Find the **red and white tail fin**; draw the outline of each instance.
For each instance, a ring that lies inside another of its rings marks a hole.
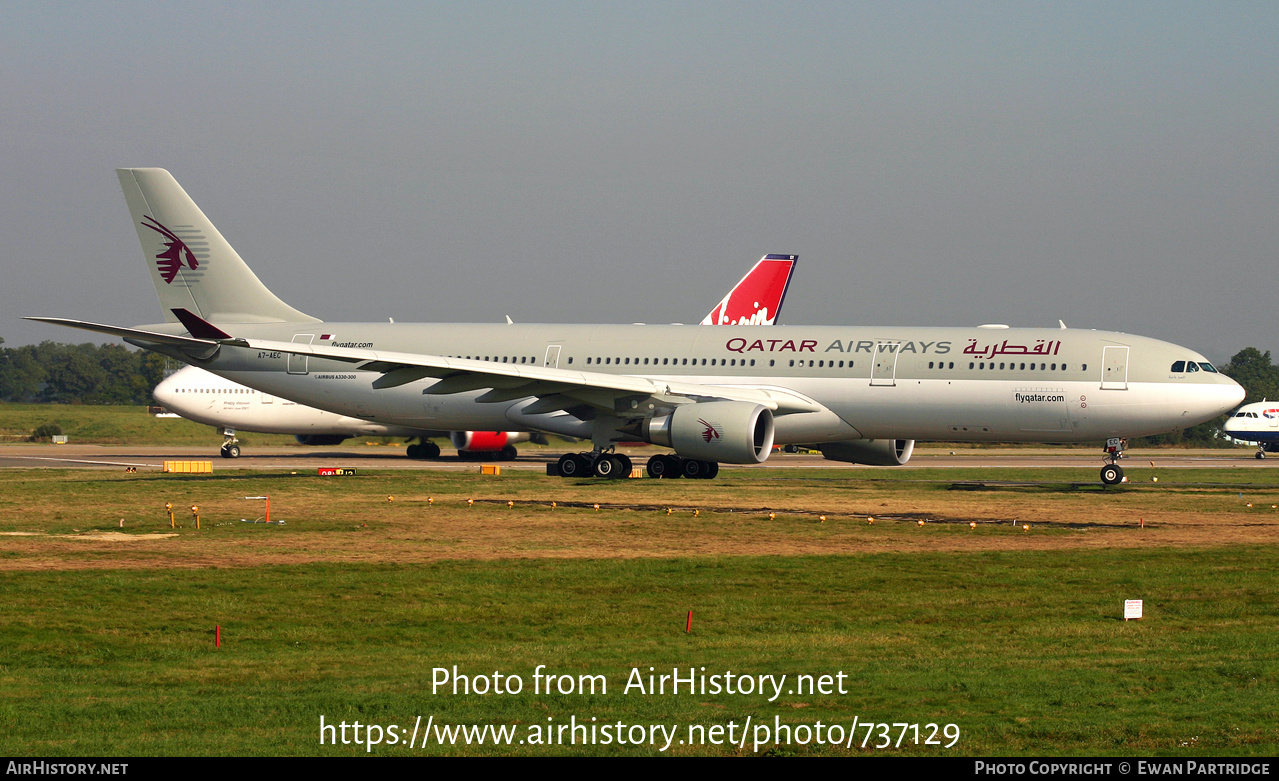
[[[782,305],[797,259],[797,255],[769,254],[762,258],[703,320],[701,325],[773,325]]]

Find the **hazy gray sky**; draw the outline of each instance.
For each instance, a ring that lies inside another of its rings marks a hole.
[[[89,335],[20,320],[23,315],[67,316],[117,324],[155,323],[161,316],[113,168],[156,165],[170,170],[272,290],[299,309],[327,320],[647,322],[697,322],[752,262],[768,251],[801,256],[782,319],[787,324],[1054,325],[1122,330],[1175,341],[1222,361],[1246,345],[1279,352],[1275,256],[1279,241],[1279,4],[1266,3],[461,3],[2,3],[0,7],[0,106],[2,110],[0,336],[11,346],[44,340],[85,341]]]

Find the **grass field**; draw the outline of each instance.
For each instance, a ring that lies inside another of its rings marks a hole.
[[[0,471],[0,578],[7,604],[0,616],[0,750],[7,754],[92,755],[209,754],[311,755],[367,753],[363,744],[321,745],[320,723],[378,725],[376,755],[611,754],[1274,755],[1279,748],[1274,641],[1279,487],[1255,484],[1263,470],[1160,470],[1157,485],[1132,468],[1133,484],[1105,490],[1092,486],[1094,470],[887,470],[867,472],[723,470],[719,481],[569,481],[516,472],[497,478],[424,470],[338,478],[247,472],[209,477],[90,471]],[[625,690],[635,669],[646,684],[652,674],[784,676],[781,694]],[[460,673],[523,683],[519,694],[433,692],[433,676],[456,665]],[[422,745],[428,719],[433,728],[472,725],[511,728],[511,745],[469,745],[434,730]],[[595,693],[534,692],[537,665],[558,676],[598,676]],[[635,725],[665,725],[672,737],[647,731],[640,745],[603,743],[602,725],[619,725],[630,740]],[[796,675],[841,675],[845,693],[795,691]],[[171,530],[163,503],[201,507],[201,530],[185,508]],[[1123,599],[1144,599],[1145,619],[1123,622]],[[262,495],[271,495],[273,525],[240,522],[262,517]],[[573,720],[597,729],[594,746],[572,731]],[[957,483],[987,480],[985,490],[951,490]],[[942,728],[953,723],[960,733],[953,748]],[[774,741],[777,725],[789,727],[789,741]]]
[[[47,424],[55,424],[74,442],[84,444],[212,445],[215,449],[223,439],[213,427],[178,418],[160,418],[147,414],[147,408],[140,406],[24,404],[0,403],[0,444],[29,441],[32,431]],[[240,439],[257,445],[292,444],[296,441],[293,436],[273,434],[247,434]]]

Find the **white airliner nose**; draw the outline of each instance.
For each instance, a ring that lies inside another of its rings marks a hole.
[[[1246,394],[1245,389],[1238,383],[1231,379],[1229,383],[1214,387],[1216,393],[1212,394],[1212,402],[1213,410],[1211,417],[1223,414],[1235,409],[1243,400]]]
[[[177,392],[177,386],[178,374],[172,374],[156,386],[152,394],[155,400],[171,412],[178,412],[180,411],[176,408],[180,406]]]
[[[1246,394],[1242,386],[1224,375],[1214,375],[1207,382],[1195,385],[1182,386],[1182,393],[1178,394],[1176,403],[1172,410],[1177,417],[1177,425],[1184,427],[1212,420],[1235,409],[1241,402]]]

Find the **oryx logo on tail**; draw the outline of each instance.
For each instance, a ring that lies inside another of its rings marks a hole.
[[[180,269],[184,264],[193,270],[199,267],[199,263],[193,251],[171,230],[149,216],[145,216],[141,224],[165,237],[165,250],[155,256],[157,260],[157,267],[166,283],[171,284]]]

